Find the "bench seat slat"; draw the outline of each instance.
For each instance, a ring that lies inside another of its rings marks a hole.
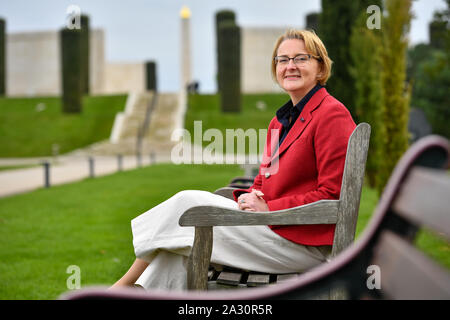
[[[288,281],[300,275],[301,274],[295,273],[291,274],[281,274],[277,275],[277,283],[280,283]]]
[[[270,283],[270,275],[268,274],[260,274],[250,273],[248,276],[247,282],[247,286],[251,287],[267,285]]]
[[[450,180],[443,170],[432,169],[421,167],[417,167],[412,169],[405,181],[393,206],[398,215],[412,221],[418,225],[423,225],[437,232],[450,240]]]
[[[238,272],[236,272],[222,271],[218,277],[216,281],[217,283],[222,284],[231,285],[235,286],[239,285],[240,281],[242,277],[242,273]]]

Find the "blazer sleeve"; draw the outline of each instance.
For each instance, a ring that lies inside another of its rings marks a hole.
[[[346,154],[348,140],[356,125],[347,109],[343,105],[335,104],[330,106],[320,114],[320,118],[315,129],[313,141],[316,161],[316,167],[318,172],[317,181],[317,188],[303,194],[283,197],[267,201],[270,211],[286,209],[325,199],[339,199]]]

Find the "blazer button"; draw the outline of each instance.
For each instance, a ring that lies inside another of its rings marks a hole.
[[[267,173],[266,171],[265,176],[266,179],[270,177],[270,173],[268,171]]]
[[[303,117],[301,117],[300,121],[301,119],[301,122],[304,122],[305,121]]]

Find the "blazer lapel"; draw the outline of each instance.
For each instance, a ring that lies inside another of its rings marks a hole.
[[[287,150],[292,143],[299,137],[312,119],[312,111],[316,109],[321,103],[325,97],[329,95],[325,88],[322,88],[314,94],[312,98],[308,102],[305,106],[298,118],[282,143],[279,147],[279,151],[272,155],[272,162],[276,156],[278,157]],[[280,128],[281,130],[281,123]]]

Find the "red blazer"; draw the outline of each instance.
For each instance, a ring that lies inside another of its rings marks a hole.
[[[323,199],[339,199],[348,139],[356,126],[349,112],[344,105],[327,93],[327,89],[323,88],[316,92],[305,106],[301,114],[278,149],[278,139],[271,148],[272,129],[279,129],[281,134],[282,125],[274,116],[269,125],[265,148],[265,154],[270,161],[262,161],[259,172],[250,188],[245,190],[239,189],[233,192],[235,200],[242,192],[249,192],[253,189],[261,190],[270,211],[285,209],[303,205]],[[281,236],[296,243],[313,246],[332,245],[334,236],[335,225],[290,225],[288,226],[269,226],[272,230]]]

